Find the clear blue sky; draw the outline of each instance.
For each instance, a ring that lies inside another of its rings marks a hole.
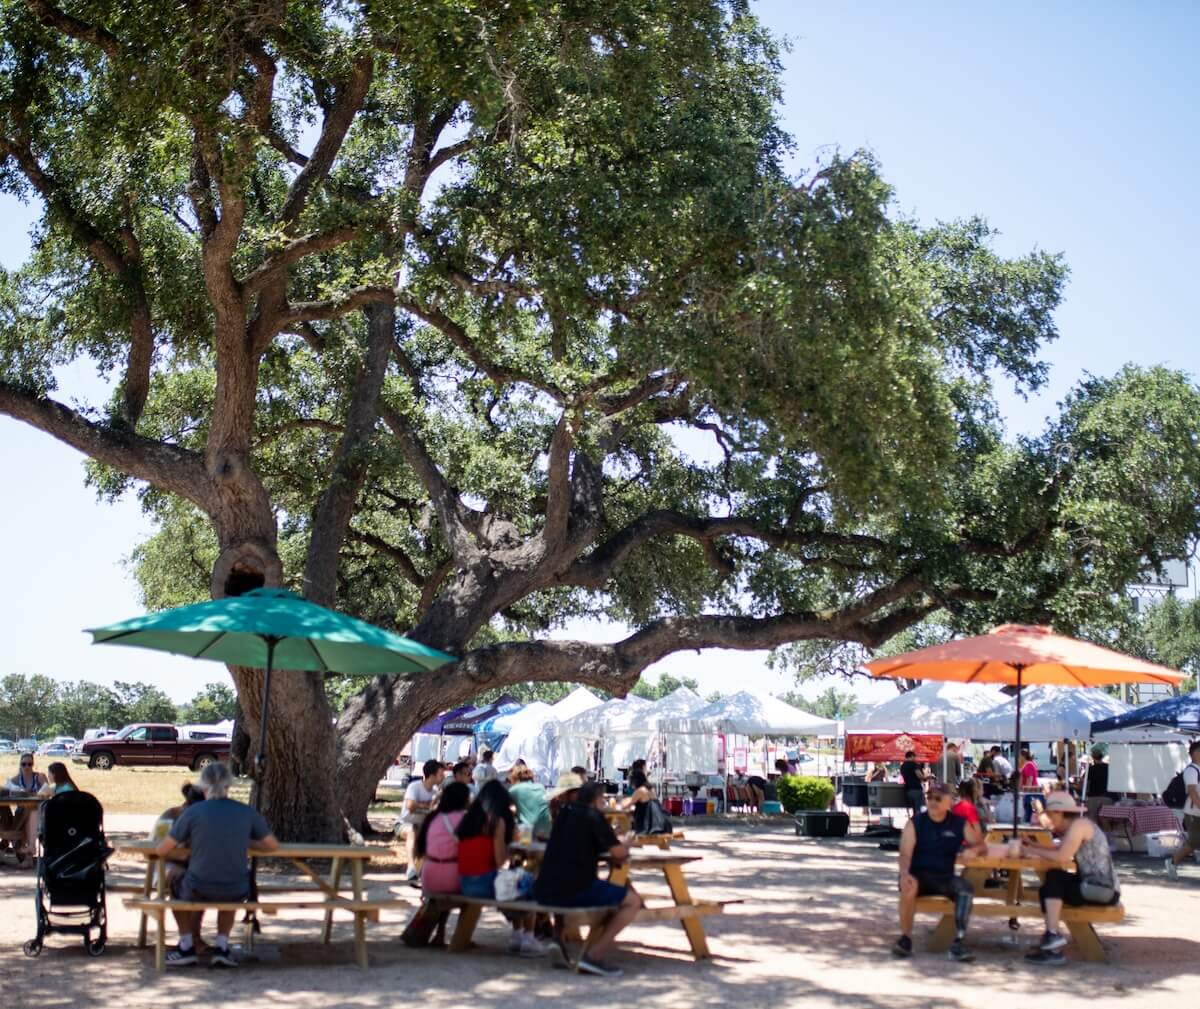
[[[1200,211],[1192,180],[1199,162],[1200,3],[885,3],[823,4],[774,0],[752,5],[772,28],[793,40],[786,58],[784,123],[797,141],[797,170],[825,148],[872,148],[897,192],[897,207],[926,221],[982,214],[1002,231],[998,248],[1013,255],[1036,247],[1065,253],[1073,274],[1058,321],[1063,337],[1044,352],[1052,367],[1048,389],[1028,402],[999,389],[1002,410],[1012,431],[1035,432],[1082,373],[1109,374],[1126,362],[1162,363],[1200,373],[1191,292],[1198,266],[1193,243],[1200,230]],[[131,545],[149,532],[134,501],[101,506],[83,486],[79,455],[11,420],[0,418],[0,461],[10,480],[0,500],[0,527],[5,530],[5,577],[0,582],[0,608],[7,630],[0,672],[38,672],[67,678],[148,679],[182,700],[224,668],[118,648],[91,647],[78,629],[140,611],[136,589],[123,563]],[[789,686],[752,653],[687,654],[664,661],[655,669],[699,677],[704,690],[729,689],[732,681],[777,691]],[[34,212],[6,199],[0,203],[0,262],[12,267],[23,258]],[[94,394],[99,385],[85,366],[64,374],[60,397]],[[609,629],[589,628],[588,637],[615,637]]]

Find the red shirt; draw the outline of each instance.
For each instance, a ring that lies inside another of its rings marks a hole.
[[[485,874],[496,870],[494,843],[492,835],[486,833],[458,841],[458,867],[460,876],[476,876]]]
[[[1036,763],[1031,760],[1025,763],[1021,769],[1021,783],[1022,787],[1035,788],[1038,786],[1038,769]]]
[[[952,814],[962,817],[968,822],[976,825],[980,825],[980,819],[975,804],[965,798],[961,798],[951,809]]]

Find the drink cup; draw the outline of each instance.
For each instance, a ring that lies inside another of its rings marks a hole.
[[[1019,858],[1021,855],[1021,849],[1022,843],[1019,838],[1012,838],[1008,844],[1008,854],[1010,858]]]

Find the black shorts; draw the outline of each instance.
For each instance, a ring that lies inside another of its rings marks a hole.
[[[174,877],[170,882],[170,891],[174,898],[183,901],[240,902],[249,899],[249,889],[237,894],[217,894],[204,892],[196,888],[185,873]]]
[[[931,873],[914,870],[911,874],[918,880],[918,896],[943,896],[953,900],[965,889],[973,893],[973,888],[969,882],[962,878],[953,874]]]
[[[1061,899],[1064,905],[1076,907],[1098,903],[1084,899],[1080,889],[1081,877],[1076,873],[1058,869],[1052,869],[1047,872],[1046,877],[1039,891],[1039,901],[1044,911],[1046,899]],[[1119,902],[1121,893],[1117,892],[1110,900],[1099,904],[1099,906],[1111,906]]]

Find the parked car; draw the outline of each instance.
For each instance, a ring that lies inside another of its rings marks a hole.
[[[23,753],[28,752],[36,752],[38,747],[37,739],[32,738],[25,738],[17,741],[16,749]]]
[[[14,751],[16,748],[15,744],[12,740],[4,739],[0,739],[0,753],[5,753]]]
[[[54,742],[43,745],[39,750],[39,755],[47,757],[66,757],[72,755],[72,751],[61,743]]]
[[[114,736],[89,740],[82,744],[78,759],[87,763],[89,767],[104,770],[111,769],[115,764],[142,765],[185,766],[197,770],[217,760],[228,759],[232,743],[227,739],[210,739],[194,741],[181,741],[176,726],[163,724],[133,724],[124,727]]]
[[[100,727],[98,728],[90,728],[86,729],[81,742],[87,742],[95,739],[108,737],[116,734],[116,730],[111,729],[107,727]]]

